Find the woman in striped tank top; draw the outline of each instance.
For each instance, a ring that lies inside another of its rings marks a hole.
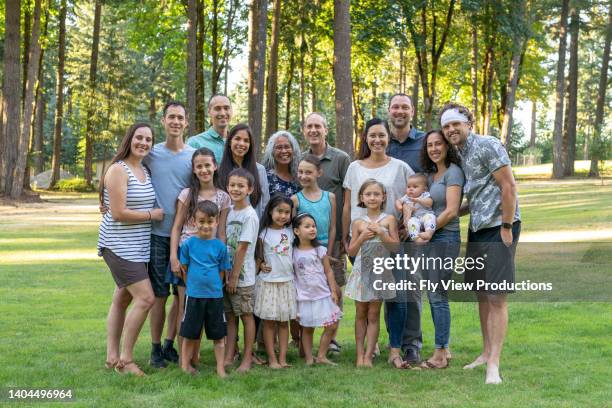
[[[136,123],[127,132],[118,151],[100,183],[100,202],[107,210],[104,214],[99,230],[98,251],[107,264],[115,281],[116,286],[108,316],[107,353],[106,368],[113,368],[120,373],[130,373],[140,376],[145,375],[133,361],[133,349],[141,328],[154,301],[154,296],[145,264],[149,261],[151,220],[161,221],[164,215],[162,209],[154,208],[156,199],[149,172],[142,164],[142,160],[151,150],[153,143],[153,132],[151,127],[144,123]],[[120,341],[123,333],[123,350],[119,353]],[[126,317],[126,312],[130,302],[134,304]]]

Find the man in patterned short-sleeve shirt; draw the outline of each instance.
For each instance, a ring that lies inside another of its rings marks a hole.
[[[517,193],[508,155],[504,147],[496,137],[475,135],[472,131],[473,116],[465,106],[449,102],[442,108],[440,122],[445,137],[458,151],[465,176],[464,192],[468,205],[462,206],[461,213],[470,212],[470,227],[466,257],[482,257],[486,258],[484,271],[465,271],[465,282],[478,283],[514,285],[514,257],[520,230],[520,215],[518,204]],[[477,289],[480,318],[483,336],[483,353],[463,368],[469,369],[487,363],[486,384],[498,384],[502,381],[499,372],[499,362],[508,323],[507,294],[513,289],[503,290]]]

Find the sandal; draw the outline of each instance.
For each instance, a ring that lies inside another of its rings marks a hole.
[[[410,368],[410,365],[408,363],[404,362],[400,355],[398,355],[388,360],[388,363],[393,367],[397,369],[405,369]],[[397,363],[398,359],[400,361],[400,365],[398,367]]]
[[[145,376],[145,374],[138,366],[135,362],[131,360],[129,361],[125,361],[119,360],[115,366],[114,369],[117,373],[122,374],[133,374],[138,377]]]
[[[429,361],[430,360],[424,360],[420,365],[419,367],[423,369],[447,369],[449,365],[447,360],[447,364],[444,366],[437,366]]]
[[[105,368],[108,369],[114,369],[118,363],[119,361],[120,360],[115,360],[111,361],[107,360],[106,362],[105,360]]]

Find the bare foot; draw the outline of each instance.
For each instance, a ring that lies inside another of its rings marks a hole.
[[[317,357],[314,361],[318,364],[324,364],[328,365],[337,366],[338,364],[330,360],[325,357]]]
[[[239,373],[245,373],[249,371],[250,371],[252,362],[250,359],[244,359],[236,371]]]
[[[274,369],[279,369],[283,368],[282,365],[277,362],[270,362],[268,365],[269,368]]]
[[[363,357],[361,356],[357,356],[356,363],[356,367],[362,367],[364,363],[363,361]]]
[[[289,364],[285,361],[281,361],[280,364],[282,368],[287,368],[291,367],[291,364]]]
[[[493,364],[488,364],[487,367],[487,371],[486,375],[485,384],[501,384],[502,382],[501,375],[500,377],[499,371],[499,367]]]
[[[254,353],[253,353],[252,357],[253,359],[253,363],[257,365],[266,365],[267,363],[266,361],[262,359]]]
[[[364,367],[371,368],[373,367],[373,363],[371,358],[364,358],[363,364],[362,366]]]
[[[226,378],[227,376],[226,372],[224,368],[224,367],[222,368],[217,368],[217,375],[221,378]]]
[[[312,366],[314,364],[314,360],[312,357],[311,359],[307,359],[305,362],[307,366]]]
[[[488,358],[483,354],[481,354],[471,363],[464,366],[463,369],[473,369],[477,367],[487,363]]]
[[[433,234],[434,231],[425,231],[418,234],[419,238],[420,238],[425,241],[429,241],[432,238]]]
[[[187,367],[183,367],[182,370],[184,372],[187,374],[194,376],[197,375],[198,371],[193,367],[191,365]]]

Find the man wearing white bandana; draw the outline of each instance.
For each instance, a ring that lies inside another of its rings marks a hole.
[[[500,357],[507,329],[508,318],[507,297],[514,290],[490,290],[491,286],[504,283],[509,286],[514,284],[514,258],[521,227],[516,187],[507,152],[499,140],[494,137],[477,135],[472,132],[473,116],[465,106],[449,102],[442,109],[440,123],[445,137],[456,148],[461,159],[461,166],[465,174],[464,193],[467,199],[467,205],[462,205],[460,214],[470,213],[470,222],[466,255],[473,258],[484,257],[486,266],[481,270],[472,269],[465,272],[465,281],[477,285],[480,281],[491,285],[476,290],[479,304],[479,311],[483,341],[483,352],[472,362],[463,368],[470,369],[487,363],[486,384],[498,384],[502,382],[499,370]]]

